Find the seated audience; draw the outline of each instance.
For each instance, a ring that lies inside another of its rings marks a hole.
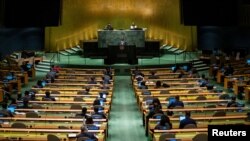
[[[102,82],[100,83],[105,84],[111,84],[110,79],[111,78],[107,75],[106,75],[102,77]]]
[[[95,81],[95,77],[90,77],[90,79],[88,83],[89,84],[97,84],[96,79]]]
[[[154,129],[161,130],[167,130],[172,129],[172,123],[170,121],[169,117],[165,115],[162,115],[161,118],[160,122],[156,125]]]
[[[99,107],[95,106],[94,109],[94,113],[90,116],[94,117],[93,116],[97,115],[105,119],[106,117],[106,116],[103,112],[99,112]]]
[[[97,105],[101,105],[101,103],[99,97],[95,97],[97,98],[93,101],[93,106]]]
[[[79,96],[80,94],[83,95],[89,95],[90,93],[89,94],[90,90],[90,87],[89,86],[85,86],[84,89],[86,90],[82,90],[78,91]]]
[[[109,22],[104,29],[107,30],[113,30],[113,28],[111,24]]]
[[[169,88],[171,86],[166,83],[163,83],[162,86],[164,88]]]
[[[137,29],[137,26],[133,21],[130,27],[131,30]]]
[[[138,67],[137,65],[134,70],[132,72],[133,75],[136,76],[140,74],[141,74],[141,72]]]
[[[231,75],[233,75],[234,71],[234,69],[231,65],[230,63],[225,69],[224,75],[226,76]]]
[[[43,100],[48,101],[56,101],[56,99],[54,97],[50,96],[50,92],[48,91],[45,92],[45,97],[43,97]]]
[[[53,69],[55,68],[50,68],[50,70],[46,75],[47,80],[48,79],[53,79],[51,78],[55,79],[56,78],[56,74],[57,72]]]
[[[184,104],[181,100],[180,102],[180,97],[179,96],[175,96],[175,101],[171,103],[170,102],[168,108],[182,107],[184,107]]]
[[[150,73],[152,74],[149,76],[148,75],[148,79],[159,79],[159,76],[157,76],[155,71],[151,71]]]
[[[10,106],[17,106],[17,101],[14,97],[13,99],[12,97],[11,102],[9,105]]]
[[[14,115],[10,112],[12,111],[7,110],[8,105],[6,104],[8,103],[2,103],[2,110],[0,110],[0,114],[2,114],[4,118],[5,117],[14,117]]]
[[[161,88],[162,84],[161,86],[161,81],[157,80],[159,81],[156,81],[155,86],[155,88]]]
[[[149,119],[151,118],[156,114],[164,114],[160,107],[161,106],[156,106],[152,108],[154,109],[152,110],[150,110],[150,111],[146,117],[146,121],[145,124],[146,122],[145,126],[146,124],[145,131],[145,135],[148,136],[148,127]]]
[[[190,111],[186,111],[185,114],[185,119],[181,120],[179,126],[180,130],[181,129],[185,127],[185,125],[192,124],[196,125],[197,127],[196,121],[195,120],[191,118],[191,112]]]
[[[87,114],[87,108],[85,107],[83,107],[81,113],[76,114],[76,117],[84,117],[86,120],[88,116],[91,116]]]
[[[79,133],[76,137],[77,139],[81,137],[86,137],[91,139],[95,141],[99,140],[98,139],[93,133],[89,133],[87,128],[84,124],[81,128],[81,130],[80,135]]]
[[[61,69],[61,67],[59,66],[52,65],[51,67],[54,72],[58,73]]]
[[[236,102],[236,97],[234,95],[231,99],[231,101],[227,103],[227,107],[238,107],[238,102]]]
[[[148,86],[146,86],[146,81],[143,81],[139,83],[138,86],[139,89],[148,89]]]
[[[200,80],[198,80],[200,87],[206,87],[209,83],[208,78],[205,77],[205,73],[204,75],[203,73]]]
[[[30,98],[29,95],[29,91],[25,91],[23,99],[23,108],[29,108],[29,102]]]
[[[153,99],[152,104],[153,107],[160,107],[158,108],[162,109],[162,106],[160,101],[159,98],[157,98],[157,97]]]

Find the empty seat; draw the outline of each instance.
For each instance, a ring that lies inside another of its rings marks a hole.
[[[214,105],[207,105],[203,107],[205,108],[216,108],[216,105],[212,104]]]
[[[194,124],[188,124],[184,126],[184,129],[195,128],[196,128],[198,127]]]
[[[198,93],[197,90],[189,90],[188,92],[189,94],[194,93]]]
[[[68,127],[64,126],[58,126],[59,129],[70,129]]]
[[[199,96],[195,98],[197,99],[195,100],[206,100],[208,99],[204,96]]]
[[[40,105],[36,104],[35,104],[31,106],[33,107],[31,108],[36,109],[43,109],[45,108]]]
[[[22,123],[16,122],[18,123],[14,123],[10,126],[13,128],[27,128],[25,124],[23,123]]]
[[[51,134],[48,134],[47,137],[47,141],[61,141],[60,138],[55,135]]]
[[[208,135],[203,133],[201,133],[196,135],[195,135],[192,140],[193,141],[208,141]]]
[[[58,91],[51,91],[51,94],[60,94],[60,92]]]
[[[78,141],[89,141],[90,140],[91,141],[91,139],[87,137],[81,137],[76,140]]]
[[[164,115],[160,113],[156,113],[158,114],[154,114],[153,117],[155,119],[162,119],[160,118]]]
[[[159,138],[159,141],[166,141],[166,138],[170,138],[168,139],[173,138],[171,139],[175,138],[175,134],[173,133],[162,133]]]
[[[74,101],[84,101],[82,97],[76,97],[75,96]]]
[[[75,104],[71,105],[70,109],[76,109],[74,110],[82,109],[82,106],[78,104]]]
[[[219,96],[219,99],[225,100],[230,99],[230,98],[229,94],[223,94]]]
[[[27,112],[26,114],[26,118],[39,118],[39,115],[35,112]]]
[[[226,112],[224,111],[217,111],[213,114],[213,118],[214,117],[226,116]]]
[[[169,94],[171,93],[167,90],[162,90],[161,89],[160,94]]]

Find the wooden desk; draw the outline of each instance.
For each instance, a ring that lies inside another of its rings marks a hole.
[[[86,83],[90,80],[84,79],[59,79],[57,78],[54,80],[56,84],[57,83],[60,82],[58,83],[65,82],[66,83],[67,82],[71,83],[71,82],[75,83],[73,82],[84,82]],[[104,81],[100,78],[95,80],[98,82],[100,82]],[[113,81],[114,80],[110,80],[111,84]]]
[[[4,92],[2,88],[0,86],[0,102],[2,102],[4,97]]]
[[[75,138],[69,138],[67,137],[68,133],[76,133],[76,134],[80,133],[80,129],[76,130],[78,129],[72,130],[74,129],[36,129],[28,128],[30,129],[14,128],[0,128],[0,140],[12,139],[32,141],[36,141],[47,140],[47,135],[50,134],[56,134],[62,140],[70,141],[74,141],[77,139]],[[98,141],[105,141],[105,137],[104,130],[88,130],[88,132],[94,133],[97,135],[98,139]]]
[[[34,112],[38,113],[38,115],[42,118],[58,118],[58,119],[62,118],[69,119],[67,118],[71,119],[76,117],[76,114],[80,114],[81,112],[80,108],[79,110],[71,109],[16,109],[15,112],[16,110],[15,115],[15,117],[25,118],[26,117],[26,113],[29,112]],[[104,113],[108,119],[109,113],[107,112],[109,112],[108,110],[104,109]],[[89,114],[93,114],[94,112],[94,110],[92,109],[88,109],[87,112]]]
[[[242,83],[236,82],[233,84],[233,90],[235,95],[238,95],[239,93],[239,88],[242,88],[246,86],[247,84],[243,82]]]
[[[50,96],[55,97],[56,97],[60,100],[61,98],[65,98],[72,99],[75,97],[90,98],[96,98],[100,96],[99,93],[93,94],[95,93],[90,93],[89,95],[75,94],[68,94],[63,93],[59,94],[50,94]],[[35,94],[36,98],[40,99],[46,95],[44,94],[39,93]],[[111,101],[112,95],[113,94],[108,94],[107,96],[106,94],[106,99],[110,99]]]
[[[192,139],[196,134],[203,133],[207,133],[208,131],[208,129],[206,128],[198,128],[194,129],[179,129],[163,130],[153,130],[153,141],[159,141],[159,138],[162,133],[172,133],[176,134],[176,138],[180,138],[185,140],[186,141],[188,139]]]
[[[80,91],[84,91],[86,89],[80,88],[57,88],[45,87],[43,88],[31,88],[32,90],[43,91],[76,91],[76,92]],[[93,91],[99,91],[97,92],[106,91],[110,92],[114,91],[111,89],[105,90],[107,89],[92,88],[90,89],[90,93]]]
[[[245,99],[249,104],[250,100],[250,86],[247,86],[247,88],[246,86],[244,90],[245,94]]]
[[[78,87],[82,88],[83,86],[96,87],[96,88],[104,86],[101,84],[91,84],[77,83],[70,83],[66,82],[64,83],[60,82],[62,83],[48,83],[47,82],[46,87],[49,86],[47,87],[54,86],[58,87],[62,86],[66,88],[74,87]],[[105,86],[110,87],[108,88],[113,89],[113,84],[105,84]]]

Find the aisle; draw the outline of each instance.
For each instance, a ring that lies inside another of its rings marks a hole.
[[[144,126],[143,128],[142,124],[141,115],[137,106],[132,87],[131,82],[130,76],[116,76],[115,79],[114,94],[111,112],[110,111],[109,130],[109,134],[108,141],[146,141],[147,139],[145,136]]]

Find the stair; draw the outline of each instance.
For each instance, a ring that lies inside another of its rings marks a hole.
[[[79,47],[81,46],[76,46],[71,48],[69,48],[58,52],[61,54],[66,56],[70,55],[74,55],[77,54],[83,50]]]
[[[36,65],[36,68],[35,66],[36,71],[45,72],[49,72],[50,70],[50,61],[48,60],[44,60],[40,62]]]
[[[178,55],[184,53],[185,51],[178,48],[174,47],[170,45],[164,45],[162,46],[161,47],[161,53],[166,54],[173,54]]]
[[[192,63],[193,67],[194,68],[198,71],[202,71],[210,69],[209,68],[209,66],[201,60],[197,59],[193,60],[189,62]]]
[[[67,56],[69,55],[69,53],[63,50],[64,51],[59,51],[60,54]]]

